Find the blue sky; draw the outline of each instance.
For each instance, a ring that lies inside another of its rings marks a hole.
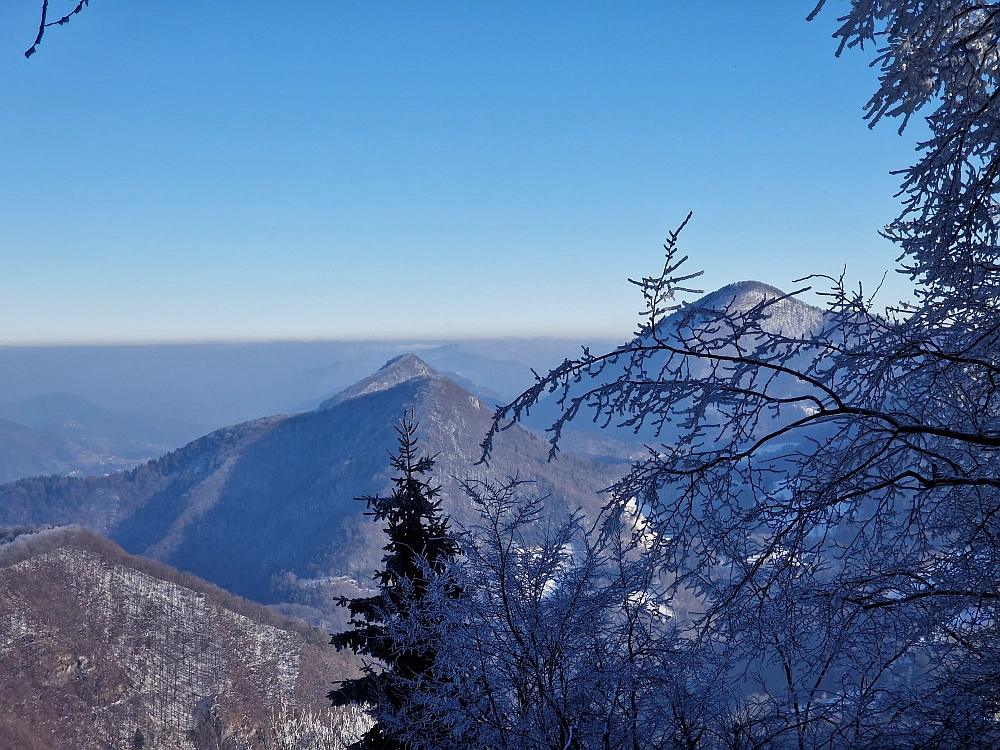
[[[474,337],[509,335],[627,336],[641,301],[626,279],[657,272],[664,234],[695,211],[681,242],[708,289],[751,277],[788,289],[793,278],[810,273],[840,273],[873,287],[895,262],[895,248],[876,234],[897,212],[895,169],[909,165],[919,130],[898,137],[891,122],[869,131],[861,112],[877,81],[864,52],[834,58],[837,0],[810,24],[811,1],[671,2],[324,2],[96,0],[67,26],[50,29],[33,59],[23,59],[37,25],[37,0],[8,0],[0,9],[0,343],[303,338]],[[904,280],[890,273],[885,302],[909,294]]]

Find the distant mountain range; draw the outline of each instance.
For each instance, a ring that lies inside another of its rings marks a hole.
[[[490,405],[507,402],[534,380],[529,364],[544,368],[576,350],[576,343],[557,339],[503,339],[454,342],[285,342],[110,346],[0,347],[0,479],[0,483],[28,476],[56,474],[98,475],[132,467],[166,453],[218,428],[274,414],[309,411],[396,355],[413,350],[436,369]]]
[[[129,459],[148,460],[151,451],[163,453],[171,447],[178,426],[175,421],[160,419],[144,414],[122,414],[103,407],[70,393],[54,393],[17,402],[0,403],[0,417],[25,425],[33,429],[59,435],[87,446],[96,452],[115,453]]]
[[[7,482],[26,476],[75,473],[88,466],[97,464],[100,460],[81,445],[58,435],[41,432],[5,419],[0,419],[0,482]]]
[[[123,415],[104,408],[72,394],[57,393],[30,398],[24,401],[0,403],[0,483],[27,476],[54,474],[79,475],[104,474],[132,467],[162,455],[172,448],[179,427],[168,420],[139,415]]]
[[[143,443],[164,444],[169,451],[216,429],[273,414],[307,411],[401,353],[412,352],[482,398],[508,400],[532,383],[531,367],[544,369],[579,351],[579,341],[553,338],[516,339],[511,338],[452,341],[296,341],[90,346],[0,346],[0,417],[45,431],[34,422],[25,421],[6,409],[39,398],[58,405],[60,394],[70,394],[132,423],[135,430],[128,436]],[[50,414],[59,424],[79,418],[64,411]],[[614,345],[611,340],[585,342],[598,346]]]
[[[583,412],[564,435],[558,460],[548,461],[548,443],[536,432],[516,424],[497,436],[489,466],[481,464],[479,444],[492,422],[493,406],[530,384],[530,370],[517,359],[479,354],[450,343],[396,356],[347,388],[330,387],[369,358],[316,363],[301,413],[268,416],[219,429],[132,469],[110,472],[117,462],[142,462],[192,425],[189,412],[168,414],[161,402],[142,419],[135,410],[112,411],[73,394],[55,392],[0,404],[0,478],[45,473],[0,485],[0,526],[52,524],[62,528],[0,530],[0,747],[15,750],[53,750],[65,747],[134,747],[138,731],[147,747],[307,749],[337,747],[337,721],[323,697],[331,681],[355,673],[357,665],[327,648],[325,632],[344,627],[344,610],[332,607],[335,597],[369,590],[372,572],[380,563],[386,538],[355,497],[390,491],[391,475],[387,452],[396,448],[395,426],[407,410],[416,415],[421,450],[435,456],[444,510],[457,526],[474,524],[479,518],[459,487],[462,479],[520,477],[557,517],[579,508],[594,519],[605,502],[600,493],[650,446],[674,437],[597,426]],[[792,299],[776,304],[769,327],[802,336],[824,324],[824,312]],[[740,310],[782,292],[757,282],[740,282],[713,293],[698,304]],[[200,390],[196,403],[215,392],[223,403],[212,414],[228,413],[254,377],[242,372],[228,392],[221,381]],[[529,426],[544,430],[560,413],[552,395],[533,408]],[[322,632],[283,618],[275,610],[320,624]],[[253,347],[242,352],[247,362],[266,357]],[[11,361],[0,349],[0,377]],[[273,607],[237,599],[217,586]],[[662,322],[667,337],[677,317]],[[610,366],[601,380],[617,376]]]
[[[388,491],[391,479],[387,451],[395,448],[395,424],[410,409],[420,423],[421,448],[437,457],[436,480],[443,485],[443,508],[459,524],[477,520],[457,483],[470,476],[520,476],[533,482],[526,491],[550,496],[549,505],[560,514],[580,506],[593,516],[601,506],[599,491],[611,483],[622,467],[585,460],[569,454],[548,463],[546,443],[519,425],[502,434],[489,467],[479,466],[479,443],[489,427],[494,409],[410,353],[391,360],[383,368],[306,413],[268,417],[217,431],[133,470],[99,477],[36,477],[0,486],[0,524],[79,524],[108,536],[128,550],[188,570],[238,594],[266,602],[288,599],[282,580],[315,579],[346,576],[366,584],[381,558],[384,536],[354,497]]]
[[[363,731],[364,720],[354,711],[331,712],[325,697],[331,681],[359,674],[354,659],[331,649],[326,634],[279,616],[262,606],[237,598],[204,581],[149,560],[132,557],[111,542],[85,530],[73,527],[43,531],[24,529],[0,530],[0,731],[0,746],[7,750],[62,750],[66,748],[186,748],[202,750],[221,748],[323,750],[344,746],[337,739]]]
[[[416,413],[423,449],[438,456],[436,479],[443,485],[444,510],[460,525],[477,521],[458,484],[463,478],[520,476],[533,482],[527,490],[547,497],[550,508],[561,514],[580,506],[593,518],[603,503],[600,493],[646,450],[643,443],[670,442],[672,435],[597,428],[583,412],[565,435],[559,460],[548,462],[548,443],[519,424],[500,434],[489,467],[479,464],[479,444],[491,424],[493,406],[413,354],[405,354],[304,413],[266,417],[216,431],[134,469],[105,476],[25,478],[0,487],[0,524],[79,524],[110,537],[128,550],[193,572],[233,592],[261,601],[291,603],[329,613],[316,594],[338,587],[365,586],[382,555],[384,536],[354,498],[390,489],[387,451],[396,447],[394,426],[407,409]],[[429,352],[461,380],[491,368],[508,372],[497,380],[520,378],[519,365],[445,346]],[[757,282],[740,282],[710,294],[698,304],[743,309],[782,292]],[[790,298],[777,305],[770,323],[790,334],[804,334],[822,324],[823,312]],[[51,466],[78,456],[63,442],[76,426],[45,421],[45,410],[35,403],[31,416],[37,426],[60,430],[49,447]],[[543,429],[559,415],[553,396],[533,408],[529,425]],[[116,424],[106,413],[91,411],[85,418],[111,435]],[[676,325],[674,316],[662,325]],[[613,367],[603,377],[615,376]]]

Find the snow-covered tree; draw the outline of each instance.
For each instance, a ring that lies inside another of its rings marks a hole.
[[[432,678],[411,681],[407,692],[426,709],[417,716],[400,711],[391,722],[391,732],[415,747],[458,750],[472,747],[501,750],[562,750],[592,748],[696,748],[716,727],[721,692],[706,672],[713,660],[694,653],[695,641],[681,637],[663,597],[668,582],[648,550],[652,533],[634,506],[619,508],[596,529],[587,527],[578,513],[558,522],[547,516],[541,499],[522,495],[523,484],[513,480],[504,483],[468,482],[464,487],[470,501],[481,511],[481,522],[463,534],[464,558],[455,566],[453,581],[460,581],[464,596],[450,597],[444,577],[428,590],[427,601],[437,600],[436,618],[399,620],[393,637],[401,642],[436,642],[439,655]]]
[[[835,36],[841,40],[838,55],[846,48],[876,45],[876,56],[872,64],[881,67],[880,86],[865,107],[872,128],[885,117],[900,118],[900,133],[915,113],[925,107],[934,107],[926,119],[931,137],[919,144],[920,158],[914,165],[901,171],[905,211],[887,229],[887,235],[899,243],[904,253],[904,271],[921,283],[917,290],[924,307],[943,308],[944,315],[951,315],[950,304],[959,304],[958,315],[968,302],[989,300],[995,292],[999,267],[997,256],[997,193],[1000,176],[1000,145],[997,134],[1000,106],[997,95],[1000,78],[1000,2],[972,0],[853,0]],[[810,17],[815,16],[826,3],[821,0]]]
[[[552,390],[564,399],[565,412],[554,426],[553,450],[566,423],[591,408],[593,417],[651,432],[650,453],[613,490],[618,504],[635,498],[657,533],[657,552],[676,575],[674,591],[699,598],[703,613],[690,618],[702,641],[729,660],[730,680],[741,685],[743,701],[730,704],[746,746],[996,747],[1000,741],[1000,629],[997,624],[1000,589],[1000,364],[1000,256],[997,244],[997,69],[1000,2],[855,0],[838,31],[842,49],[877,41],[882,86],[868,105],[873,124],[886,116],[906,119],[928,105],[931,134],[916,164],[903,172],[904,213],[885,230],[902,248],[902,269],[917,283],[916,301],[877,312],[870,300],[834,278],[827,315],[812,331],[790,330],[778,314],[789,301],[773,296],[752,304],[677,305],[675,299],[693,275],[683,273],[675,232],[667,239],[667,261],[660,275],[638,280],[648,308],[635,338],[612,352],[566,361],[497,415],[493,435]]]

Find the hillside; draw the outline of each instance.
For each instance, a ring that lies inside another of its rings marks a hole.
[[[272,417],[220,430],[134,470],[104,477],[27,479],[0,487],[0,524],[79,524],[109,536],[130,552],[147,556],[193,572],[235,593],[264,601],[301,600],[300,578],[315,581],[344,576],[365,582],[381,559],[384,536],[354,497],[389,490],[388,450],[395,448],[395,426],[406,409],[412,409],[420,423],[421,449],[439,456],[435,477],[443,486],[444,510],[460,524],[476,520],[457,482],[470,476],[504,477],[516,474],[535,483],[529,491],[550,496],[549,506],[560,512],[581,507],[593,515],[601,505],[599,493],[622,468],[565,455],[548,463],[546,442],[519,426],[503,433],[489,467],[478,466],[479,443],[491,423],[492,408],[412,355],[403,355],[310,412]]]
[[[139,731],[147,749],[296,748],[303,750],[337,750],[337,729],[358,728],[358,716],[331,714],[324,696],[331,681],[356,674],[353,663],[326,645],[326,635],[281,617],[261,605],[239,599],[206,582],[152,561],[130,556],[114,544],[89,531],[71,527],[34,532],[24,529],[0,531],[0,730],[0,745],[7,750],[130,749]]]

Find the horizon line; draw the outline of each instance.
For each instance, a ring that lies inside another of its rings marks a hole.
[[[437,344],[448,342],[477,341],[582,340],[619,341],[623,335],[631,338],[635,333],[617,334],[606,331],[589,331],[591,332],[496,334],[479,336],[467,335],[364,336],[321,337],[213,337],[130,339],[126,338],[90,339],[46,339],[31,341],[0,341],[0,348],[34,348],[111,347],[240,345],[293,343],[300,344],[345,343],[373,343],[396,344],[402,343]]]

